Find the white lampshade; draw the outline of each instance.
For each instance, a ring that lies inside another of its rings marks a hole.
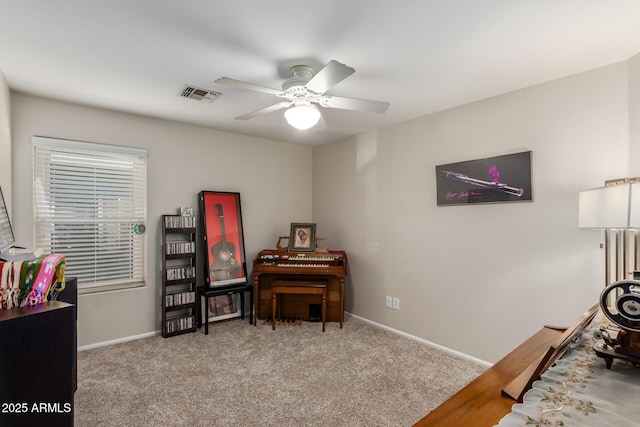
[[[582,191],[579,194],[579,228],[608,229],[617,229],[640,228],[640,183],[627,183]]]
[[[321,114],[316,106],[306,101],[299,101],[292,107],[286,110],[284,114],[287,121],[291,126],[300,130],[306,130],[316,125],[320,118]]]
[[[631,184],[630,206],[629,217],[629,228],[640,229],[640,182],[636,182]]]

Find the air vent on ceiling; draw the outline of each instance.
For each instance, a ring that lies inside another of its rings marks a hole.
[[[206,103],[211,103],[217,98],[221,95],[220,93],[188,85],[185,85],[181,91],[180,96],[187,98],[192,99]]]

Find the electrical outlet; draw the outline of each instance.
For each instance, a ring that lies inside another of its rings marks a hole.
[[[399,310],[399,304],[400,306],[399,298],[393,298],[392,303],[393,310],[394,309]]]
[[[390,296],[386,296],[386,307],[388,308],[392,308],[392,297]]]

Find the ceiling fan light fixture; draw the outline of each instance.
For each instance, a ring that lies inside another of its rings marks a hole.
[[[306,130],[314,126],[318,123],[321,116],[320,112],[316,106],[306,101],[300,101],[295,103],[295,105],[287,109],[284,114],[287,121],[294,128],[301,130]]]

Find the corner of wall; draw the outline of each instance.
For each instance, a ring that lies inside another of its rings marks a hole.
[[[630,177],[640,176],[640,162],[636,161],[640,158],[640,53],[628,59],[629,111],[629,145],[628,168]]]
[[[12,209],[12,194],[11,190],[12,182],[12,161],[10,117],[10,90],[4,75],[0,69],[0,186],[2,189],[10,216]]]

